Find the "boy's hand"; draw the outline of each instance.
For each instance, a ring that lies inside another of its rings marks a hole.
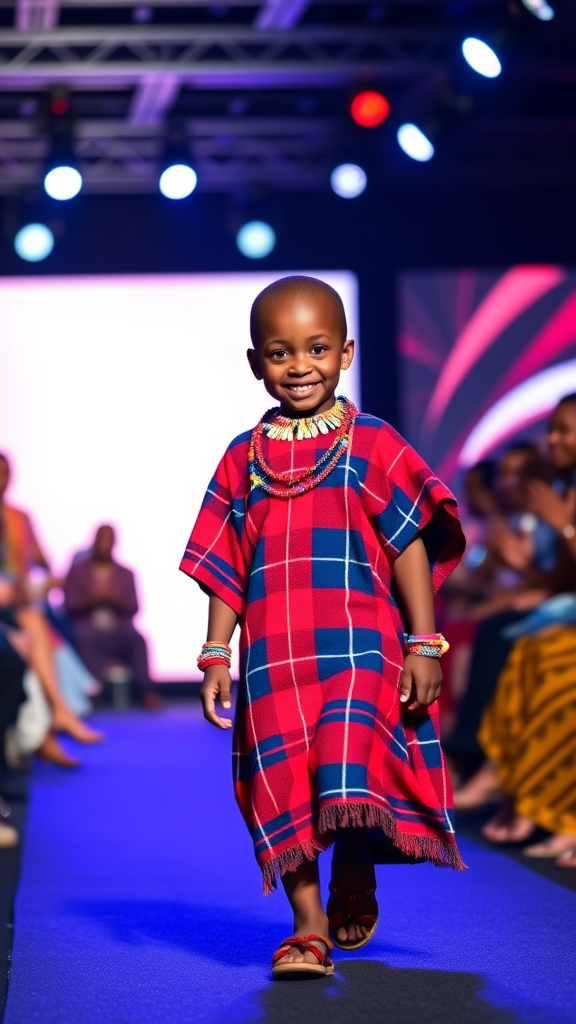
[[[204,716],[210,723],[222,729],[229,729],[233,724],[230,719],[222,718],[217,715],[215,709],[215,702],[218,697],[223,708],[231,708],[230,696],[231,680],[230,672],[225,665],[212,665],[206,669],[201,690],[201,698]]]
[[[405,658],[400,685],[400,701],[407,710],[414,711],[432,704],[438,697],[441,689],[442,675],[439,659],[408,653]]]

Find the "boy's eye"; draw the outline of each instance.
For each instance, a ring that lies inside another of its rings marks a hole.
[[[270,358],[281,358],[287,355],[286,350],[278,349],[269,353]]]
[[[319,355],[326,351],[326,346],[325,346],[321,344],[318,344],[312,347],[312,354]]]

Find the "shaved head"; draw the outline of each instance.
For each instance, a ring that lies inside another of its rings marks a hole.
[[[305,300],[316,301],[323,304],[329,303],[343,344],[347,338],[347,323],[343,304],[340,295],[327,283],[316,278],[304,276],[289,276],[272,283],[259,293],[252,306],[250,318],[250,330],[252,342],[255,348],[261,339],[261,325],[263,314],[277,304],[281,304],[295,300]]]

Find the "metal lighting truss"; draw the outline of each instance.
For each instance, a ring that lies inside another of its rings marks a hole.
[[[438,30],[405,28],[291,26],[307,5],[301,0],[269,0],[259,9],[254,25],[246,27],[160,27],[132,25],[119,28],[84,28],[50,27],[59,13],[55,0],[20,0],[16,12],[19,29],[0,31],[0,91],[15,94],[41,90],[52,83],[67,84],[71,90],[126,91],[126,116],[106,119],[81,119],[75,125],[75,151],[88,191],[149,191],[155,189],[164,136],[162,120],[175,102],[182,86],[204,89],[320,89],[362,82],[404,82],[406,96],[415,96],[435,86],[445,73],[446,55],[457,42],[452,28]],[[186,121],[190,150],[202,189],[227,191],[240,183],[259,182],[283,189],[325,188],[332,155],[336,150],[339,131],[338,119],[271,117],[192,118]],[[50,139],[38,135],[33,119],[0,121],[0,192],[11,192],[39,180]],[[574,69],[552,61],[508,71],[509,77],[574,81]]]
[[[15,92],[41,88],[55,82],[68,84],[72,90],[127,89],[132,97],[126,118],[78,122],[74,149],[89,191],[145,191],[155,188],[163,138],[162,117],[173,104],[182,85],[204,88],[320,88],[345,84],[362,78],[415,79],[439,68],[447,34],[348,28],[290,29],[259,27],[264,21],[296,14],[293,5],[269,4],[260,9],[260,22],[250,28],[157,28],[136,26],[119,29],[53,29],[0,32],[0,89]],[[325,187],[337,124],[330,119],[280,117],[273,119],[230,118],[200,119],[187,122],[191,153],[203,189],[227,190],[239,183],[258,182],[293,190]],[[50,140],[36,136],[34,123],[20,120],[0,123],[0,191],[11,191],[38,180]],[[31,8],[35,18],[46,5]]]
[[[61,28],[39,31],[0,31],[0,86],[11,89],[26,88],[56,80],[80,87],[100,85],[104,82],[117,86],[136,82],[141,75],[175,75],[181,83],[210,87],[258,86],[263,79],[268,86],[319,84],[339,84],[359,75],[403,79],[422,74],[442,60],[447,38],[446,31],[381,30],[372,28],[325,28],[313,26],[291,30],[189,27],[161,28],[135,26],[127,28]]]
[[[240,183],[259,182],[291,190],[321,187],[326,181],[329,170],[328,153],[337,124],[329,119],[308,118],[272,119],[258,118],[217,118],[192,120],[186,123],[193,161],[204,190],[226,191]],[[163,126],[137,126],[118,120],[84,120],[77,125],[75,151],[87,188],[94,192],[145,192],[157,187],[158,169],[164,143]],[[31,125],[25,121],[0,122],[0,190],[7,192],[16,191],[21,186],[37,182],[49,150],[49,140],[35,134]]]

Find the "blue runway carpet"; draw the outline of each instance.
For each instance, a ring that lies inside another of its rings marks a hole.
[[[109,732],[106,745],[84,751],[85,766],[77,773],[60,773],[42,766],[35,772],[18,902],[12,971],[5,1024],[186,1024],[196,1022],[253,1024],[380,1024],[573,1024],[576,1020],[576,895],[504,856],[466,840],[460,845],[470,870],[462,874],[427,866],[379,868],[380,924],[375,941],[359,953],[339,956],[334,980],[271,984],[268,973],[270,953],[291,928],[283,893],[264,899],[248,836],[233,800],[230,777],[230,736],[206,726],[196,705],[168,709],[160,714],[100,715],[98,724]]]

